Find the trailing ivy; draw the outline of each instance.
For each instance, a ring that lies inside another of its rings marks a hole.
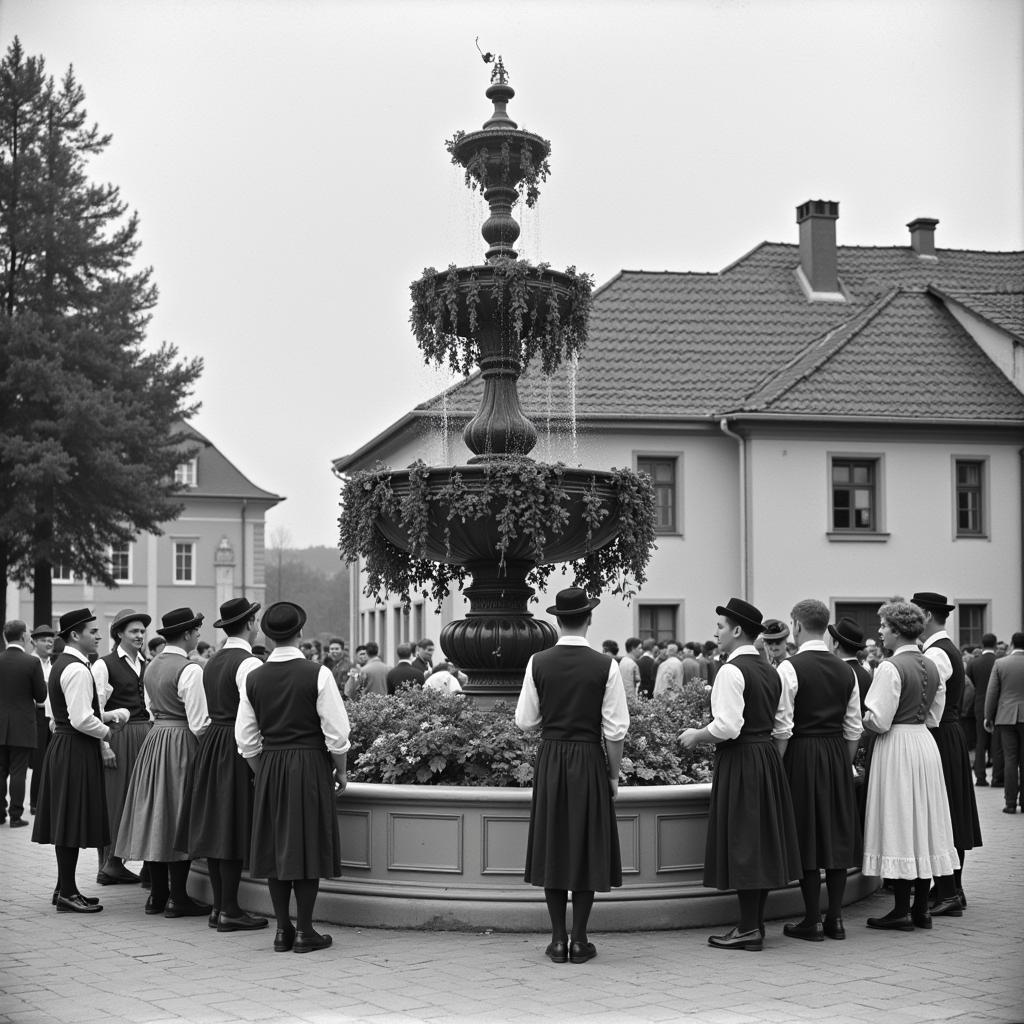
[[[517,139],[518,161],[513,156],[513,148],[508,137],[499,132],[492,133],[495,141],[501,140],[497,147],[482,145],[467,156],[457,154],[467,134],[460,130],[444,143],[453,164],[464,167],[464,182],[469,190],[478,190],[482,193],[492,186],[514,187],[527,207],[532,209],[539,198],[541,184],[545,182],[551,172],[549,160],[551,146],[550,141],[538,138],[536,150],[530,140],[521,138],[521,133],[513,131],[512,136]]]
[[[339,547],[346,562],[365,561],[366,596],[395,595],[407,605],[415,594],[433,600],[438,608],[453,586],[460,589],[468,577],[464,566],[428,559],[432,523],[444,522],[442,537],[451,555],[451,523],[490,523],[496,527],[495,560],[503,566],[507,551],[523,542],[539,563],[547,546],[559,540],[572,527],[570,511],[571,495],[565,484],[566,466],[523,459],[485,464],[483,486],[468,487],[459,470],[430,469],[420,460],[408,467],[408,489],[400,499],[392,489],[392,471],[382,464],[350,475],[342,485]],[[648,475],[613,467],[611,474],[616,504],[617,536],[609,543],[568,564],[576,585],[593,594],[608,592],[629,598],[646,580],[646,568],[655,545],[653,490]],[[599,494],[595,475],[582,499],[587,545],[609,513]],[[543,593],[557,563],[537,564],[527,577],[527,584]],[[382,518],[396,523],[409,542],[400,549],[383,535],[378,524]]]
[[[481,353],[478,342],[479,309],[483,293],[490,299],[491,314],[506,339],[519,347],[521,368],[539,355],[543,372],[549,375],[564,361],[579,353],[586,343],[593,281],[589,274],[577,272],[575,266],[568,267],[564,273],[552,272],[549,263],[534,265],[522,259],[500,258],[485,266],[460,269],[451,264],[445,273],[429,266],[410,287],[412,300],[409,322],[426,362],[447,363],[454,372],[468,374],[476,368]]]

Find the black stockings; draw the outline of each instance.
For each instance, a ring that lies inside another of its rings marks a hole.
[[[817,868],[803,873],[800,883],[805,909],[803,924],[808,925],[820,920],[821,884],[820,873]],[[825,876],[828,904],[825,917],[830,920],[838,919],[842,912],[842,904],[846,883],[846,870],[841,868],[826,869]],[[763,923],[763,915],[759,923]]]
[[[76,878],[76,872],[79,855],[79,849],[75,847],[55,846],[55,851],[58,873],[58,884],[60,895],[66,898],[70,898],[78,893]]]
[[[763,920],[768,890],[763,889],[736,890],[740,909],[740,919],[738,927],[739,932],[748,932],[759,928]]]
[[[240,916],[242,912],[238,903],[238,891],[241,877],[242,861],[208,858],[207,862],[213,895],[213,906],[230,917]]]
[[[267,880],[273,906],[278,930],[287,931],[292,927],[290,916],[290,901],[291,893],[294,889],[296,906],[296,927],[299,932],[313,933],[312,920],[316,897],[319,889],[319,879],[306,879],[284,880],[271,878]]]
[[[545,888],[545,896],[552,929],[552,941],[557,942],[565,942],[569,939],[566,922],[568,899],[568,890]],[[587,943],[587,928],[595,897],[594,891],[572,891],[573,920],[571,942]]]

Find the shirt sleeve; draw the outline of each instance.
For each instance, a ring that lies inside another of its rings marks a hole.
[[[863,718],[864,727],[876,733],[884,733],[890,730],[898,706],[901,690],[901,682],[898,672],[891,662],[884,661],[876,669],[872,682],[865,699],[865,710]]]
[[[624,685],[618,663],[611,659],[602,705],[602,734],[606,740],[614,742],[623,740],[627,733],[630,721]]]
[[[245,659],[239,667],[236,673],[236,685],[240,698],[245,690],[245,686],[248,674],[255,669],[260,667],[263,663],[254,656]]]
[[[247,689],[243,686],[240,691],[240,700],[235,723],[235,740],[240,754],[246,758],[252,758],[262,752],[262,738],[251,703],[248,698]]]
[[[515,722],[520,729],[527,730],[541,725],[541,715],[538,696],[532,674],[532,656],[526,666],[524,678],[515,714]]]
[[[946,691],[945,680],[941,679],[931,706],[928,711],[925,721],[925,725],[931,729],[938,728],[945,707],[946,697]]]
[[[178,677],[177,692],[185,707],[189,728],[198,737],[208,728],[210,721],[202,675],[202,665],[190,662]]]
[[[92,700],[95,685],[90,670],[85,664],[77,663],[67,667],[62,674],[59,682],[64,694],[70,723],[77,731],[102,741],[109,736],[111,730],[93,713]]]
[[[792,735],[795,698],[799,688],[798,678],[795,670],[790,662],[786,659],[777,668],[782,684],[779,705],[777,710],[772,732],[773,739],[789,739]]]
[[[863,731],[863,726],[861,708],[859,682],[855,672],[851,668],[852,683],[851,692],[843,719],[843,738],[850,741],[859,739]]]
[[[938,647],[933,645],[923,651],[924,656],[934,663],[938,670],[941,684],[945,684],[952,675],[952,665],[948,656],[945,651]]]
[[[109,682],[109,674],[106,663],[102,659],[98,659],[92,666],[92,673],[95,683],[98,701],[101,713],[105,710],[106,703],[113,691],[113,689]]]
[[[321,666],[317,680],[318,695],[316,705],[328,751],[334,754],[344,754],[350,747],[349,739],[350,724],[342,697],[335,683],[331,670]]]
[[[726,663],[719,667],[711,693],[711,704],[712,720],[706,728],[718,742],[733,739],[740,734],[744,721],[744,680],[741,672],[733,665]]]

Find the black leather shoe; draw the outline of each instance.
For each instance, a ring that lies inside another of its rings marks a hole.
[[[933,928],[932,918],[930,913],[926,911],[922,913],[913,913],[911,915],[913,926],[918,929],[929,930]]]
[[[1005,806],[1001,811],[1005,814],[1016,814],[1016,806]],[[15,827],[15,821],[12,820],[11,827]],[[22,821],[21,824],[25,824],[27,823]]]
[[[217,932],[232,932],[242,930],[255,930],[265,928],[269,923],[267,918],[253,915],[243,911],[239,916],[229,916],[223,913],[219,914]]]
[[[1004,780],[1001,778],[997,779],[993,778],[991,784],[992,787],[997,788],[1002,788],[1004,785]]]
[[[545,954],[548,958],[555,963],[566,963],[568,960],[568,946],[566,941],[553,941],[546,947]]]
[[[139,884],[139,876],[130,871],[123,867],[112,867],[99,872],[96,879],[97,883],[101,885],[134,884]]]
[[[220,912],[218,908],[212,906],[208,920],[208,927],[215,930],[219,924],[219,920]]]
[[[867,918],[867,927],[882,930],[895,930],[907,932],[912,932],[914,929],[914,924],[909,914],[898,916],[894,916],[891,911],[890,914],[877,918]]]
[[[582,964],[596,957],[596,949],[593,943],[587,942],[574,942],[570,943],[569,952],[569,959],[572,964]]]
[[[815,942],[823,942],[825,937],[823,927],[820,921],[815,921],[808,924],[801,923],[784,925],[783,932],[786,936],[798,939]]]
[[[708,939],[708,944],[716,948],[755,951],[761,951],[763,947],[763,941],[759,929],[755,929],[745,932],[741,932],[735,927],[721,935],[711,935]]]
[[[151,894],[146,902],[144,910],[146,915],[155,915],[164,914],[167,901],[155,900]]]
[[[967,909],[967,903],[965,895],[962,888],[957,890],[957,895],[962,909]]]
[[[833,919],[826,917],[823,922],[822,928],[825,936],[834,940],[845,940],[846,934],[842,918],[838,917]]]
[[[177,901],[172,898],[168,898],[164,911],[165,918],[172,918],[202,916],[208,916],[212,909],[211,905],[199,902],[189,898],[182,901]]]
[[[80,893],[70,897],[65,897],[58,895],[56,902],[56,909],[58,913],[97,913],[102,911],[103,907],[98,903],[89,903]]]
[[[296,953],[306,953],[321,950],[332,945],[332,935],[313,932],[296,931],[291,950]]]
[[[977,779],[975,785],[975,786],[979,788],[984,787],[988,787],[989,783],[984,779]]]
[[[286,929],[278,929],[276,933],[273,948],[275,952],[282,952],[291,951],[296,937],[296,931],[294,927]]]
[[[98,905],[100,901],[97,897],[89,897],[85,896],[80,893],[74,895],[90,905]],[[51,902],[53,906],[56,906],[60,895],[59,887],[56,887],[53,892]]]
[[[949,916],[954,917],[959,917],[963,916],[963,909],[960,904],[959,897],[955,895],[952,897],[938,901],[931,907],[931,915],[934,917]]]
[[[27,826],[29,824],[26,819],[20,818],[13,818],[13,816],[10,820],[9,825],[10,828],[18,828]]]

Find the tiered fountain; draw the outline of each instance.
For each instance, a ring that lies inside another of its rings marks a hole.
[[[653,501],[649,481],[628,470],[602,471],[539,463],[530,458],[538,433],[520,405],[517,380],[528,362],[536,359],[546,374],[577,355],[586,340],[591,281],[570,267],[564,273],[520,260],[514,247],[521,230],[511,212],[520,198],[532,207],[549,172],[549,142],[518,127],[506,111],[514,92],[499,56],[486,94],[494,109],[479,131],[457,134],[446,144],[453,160],[464,169],[467,187],[480,189],[491,211],[481,230],[487,245],[484,265],[428,270],[412,287],[411,325],[425,357],[469,374],[478,365],[484,386],[479,409],[462,434],[473,456],[465,467],[428,468],[418,463],[401,472],[380,468],[355,474],[345,483],[340,546],[348,559],[364,558],[369,593],[422,591],[441,598],[452,583],[463,587],[471,605],[465,619],[446,624],[439,638],[444,655],[469,674],[468,693],[491,698],[518,695],[528,657],[556,642],[553,626],[532,616],[527,603],[558,563],[570,562],[578,586],[624,593],[642,582],[653,543]]]

